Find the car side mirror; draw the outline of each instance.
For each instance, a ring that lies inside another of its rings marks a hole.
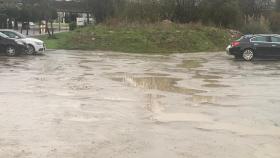
[[[16,39],[19,39],[19,36],[15,36]]]

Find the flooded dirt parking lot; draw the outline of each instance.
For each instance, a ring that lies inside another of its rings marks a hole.
[[[60,50],[47,52],[42,56],[33,56],[11,57],[0,56],[0,158],[7,158],[280,158],[280,61],[260,61],[248,62],[238,61],[222,53],[204,53],[161,55],[138,55],[97,51],[93,52]]]

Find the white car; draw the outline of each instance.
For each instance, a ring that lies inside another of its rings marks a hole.
[[[28,51],[26,52],[28,55],[37,54],[43,54],[41,53],[45,52],[46,48],[44,42],[38,39],[34,38],[27,37],[20,33],[16,31],[12,30],[6,30],[0,29],[0,32],[4,34],[13,39],[17,39],[22,41],[27,44],[28,48]]]

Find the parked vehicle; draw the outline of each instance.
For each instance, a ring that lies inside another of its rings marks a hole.
[[[27,44],[20,40],[12,39],[7,36],[4,34],[0,32],[0,52],[3,53],[4,53],[9,56],[15,56],[21,53],[25,53],[27,50]]]
[[[247,35],[243,36],[238,40],[231,43],[226,49],[228,54],[231,55],[235,56],[237,58],[242,58],[247,61],[253,60],[254,58],[265,57],[274,57],[272,58],[280,57],[280,35],[274,34],[259,34],[255,35]]]
[[[26,53],[29,55],[36,54],[40,54],[44,52],[46,48],[45,49],[45,45],[44,42],[38,39],[34,38],[27,37],[20,33],[16,31],[12,30],[1,30],[0,28],[0,32],[4,34],[13,39],[17,39],[22,41],[26,43],[27,43],[28,49],[28,51]]]

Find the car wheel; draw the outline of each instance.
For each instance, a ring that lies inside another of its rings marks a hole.
[[[6,49],[6,54],[9,56],[15,56],[16,54],[16,49],[12,46],[8,46]]]
[[[35,54],[35,49],[32,45],[28,45],[28,47],[26,48],[28,48],[26,52],[27,55],[31,55]]]
[[[243,53],[242,55],[243,59],[247,61],[251,61],[254,57],[254,51],[250,49],[246,49]]]

